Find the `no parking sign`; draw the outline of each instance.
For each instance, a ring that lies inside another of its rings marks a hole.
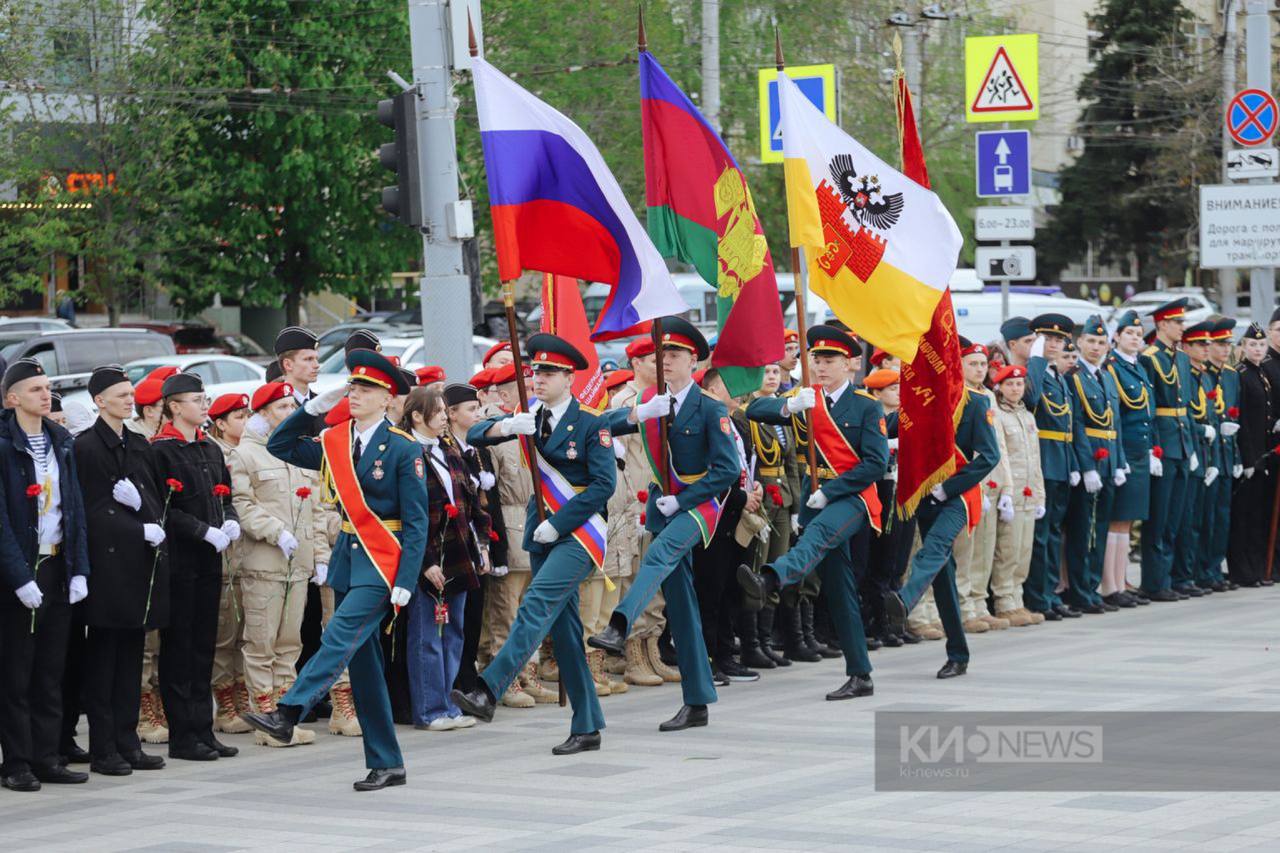
[[[1275,131],[1280,113],[1276,100],[1270,93],[1260,89],[1246,89],[1235,95],[1228,105],[1225,118],[1229,134],[1239,144],[1247,146],[1257,146],[1265,143]]]

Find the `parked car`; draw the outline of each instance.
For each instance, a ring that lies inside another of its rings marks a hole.
[[[262,366],[243,358],[219,354],[176,354],[164,356],[148,357],[130,361],[124,364],[126,376],[135,385],[156,368],[168,366],[178,367],[181,371],[199,376],[204,383],[207,395],[212,399],[226,393],[238,393],[251,394],[265,382],[265,371]],[[85,406],[91,411],[96,410],[86,390],[78,390],[63,395],[65,405],[69,400]]]
[[[412,337],[380,337],[381,350],[384,355],[399,357],[401,366],[409,369],[415,369],[437,361],[438,357],[429,352],[420,334]],[[348,374],[345,364],[345,352],[339,347],[322,360],[318,380],[310,386],[318,393],[340,386],[346,382]],[[473,335],[473,371],[479,372],[484,354],[496,343],[497,339]],[[470,377],[460,377],[456,381],[464,381]]]
[[[1185,297],[1189,302],[1185,316],[1185,322],[1188,326],[1202,321],[1219,311],[1217,304],[1210,300],[1201,287],[1179,287],[1156,291],[1145,291],[1134,294],[1108,315],[1109,323],[1126,310],[1134,310],[1143,318],[1145,331],[1154,328],[1154,322],[1149,314],[1161,305],[1174,299]]]
[[[319,336],[318,352],[321,360],[325,360],[336,351],[341,351],[344,344],[350,334],[359,329],[366,329],[372,332],[380,338],[406,335],[405,327],[391,325],[381,321],[347,321],[331,328]]]
[[[53,388],[61,393],[86,386],[90,375],[95,368],[104,364],[122,364],[142,358],[173,356],[175,352],[173,339],[146,329],[109,328],[69,329],[44,332],[6,346],[0,353],[9,365],[19,358],[32,357],[40,362],[51,379]]]
[[[59,318],[14,316],[16,317],[0,316],[0,334],[6,334],[11,331],[57,331],[72,328],[65,320]]]

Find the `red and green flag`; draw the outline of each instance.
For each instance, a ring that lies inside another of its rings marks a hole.
[[[719,369],[730,393],[736,396],[760,389],[763,366],[783,358],[784,350],[781,306],[770,253],[743,173],[721,138],[647,50],[640,55],[640,73],[648,232],[660,253],[692,265],[705,282],[717,289],[718,338],[711,364]]]

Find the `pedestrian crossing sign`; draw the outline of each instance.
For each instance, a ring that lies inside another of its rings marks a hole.
[[[971,123],[986,122],[1024,121],[1039,119],[1038,64],[1038,34],[1031,33],[995,36],[966,37],[966,120]]]

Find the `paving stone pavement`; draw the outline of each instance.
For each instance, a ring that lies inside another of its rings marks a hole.
[[[201,853],[241,851],[418,850],[570,851],[615,850],[696,851],[708,849],[958,851],[1280,849],[1280,795],[1273,793],[931,793],[876,793],[872,777],[873,712],[880,710],[1276,710],[1280,586],[970,637],[973,658],[968,676],[941,683],[933,675],[945,656],[940,642],[875,652],[875,697],[832,703],[822,696],[844,680],[842,661],[797,665],[767,673],[760,682],[723,688],[707,729],[659,735],[655,725],[679,708],[678,687],[634,688],[625,696],[603,699],[608,724],[601,752],[560,759],[548,751],[567,734],[568,712],[551,705],[525,710],[500,708],[495,723],[446,734],[400,729],[410,784],[374,794],[355,794],[349,785],[363,774],[360,742],[320,733],[314,745],[283,750],[256,747],[249,735],[225,736],[242,754],[212,764],[172,762],[166,770],[119,779],[94,776],[87,785],[20,794],[0,790],[0,850]]]

